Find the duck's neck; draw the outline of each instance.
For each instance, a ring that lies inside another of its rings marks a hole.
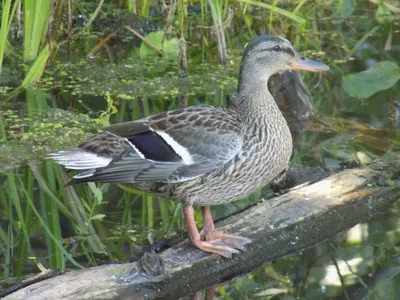
[[[243,121],[254,122],[255,119],[262,119],[271,121],[275,119],[281,120],[284,119],[280,110],[277,105],[268,88],[268,82],[269,76],[264,76],[261,78],[253,75],[252,78],[245,78],[246,75],[241,72],[239,82],[237,95],[235,100],[235,104],[237,112]]]

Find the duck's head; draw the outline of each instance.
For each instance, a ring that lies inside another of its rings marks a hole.
[[[330,67],[320,62],[314,61],[298,54],[294,49],[291,43],[287,40],[279,36],[272,36],[265,35],[257,37],[250,42],[249,42],[244,51],[241,66],[240,76],[242,80],[248,81],[261,80],[266,82],[270,76],[278,72],[291,69],[294,70],[304,70],[314,72],[328,71]]]

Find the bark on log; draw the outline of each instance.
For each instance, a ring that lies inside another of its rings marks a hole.
[[[239,274],[247,272],[264,263],[313,246],[334,236],[338,233],[366,220],[387,209],[400,197],[400,183],[396,182],[390,186],[382,186],[382,174],[368,168],[345,170],[313,184],[295,188],[286,194],[262,202],[239,214],[230,217],[217,224],[218,228],[226,232],[238,234],[252,239],[253,243],[245,246],[245,250],[231,259],[226,259],[204,253],[191,247],[185,241],[166,250],[159,254],[145,254],[138,262],[108,265],[80,270],[69,271],[64,274],[26,287],[4,298],[7,299],[157,299],[176,299],[216,283],[227,280]]]

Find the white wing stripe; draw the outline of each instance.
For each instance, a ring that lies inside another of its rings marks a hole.
[[[144,155],[137,149],[135,145],[130,142],[127,138],[124,138],[127,142],[139,156],[140,158],[145,159],[146,159]]]

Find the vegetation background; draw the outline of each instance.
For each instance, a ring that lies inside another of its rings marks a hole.
[[[45,158],[48,153],[74,146],[107,124],[137,119],[143,116],[181,106],[205,103],[217,106],[229,105],[229,96],[235,93],[240,55],[246,43],[259,34],[277,34],[287,37],[300,52],[331,65],[331,72],[320,76],[304,74],[314,99],[314,120],[297,142],[292,161],[305,166],[337,167],[340,163],[354,160],[362,164],[377,159],[399,161],[399,113],[400,5],[394,0],[331,0],[327,1],[283,0],[266,1],[244,0],[157,1],[145,0],[94,1],[74,0],[2,0],[0,38],[0,259],[1,290],[20,282],[25,276],[49,269],[81,268],[109,262],[129,260],[142,252],[142,247],[158,248],[162,238],[183,233],[180,205],[124,186],[92,183],[65,188],[64,184],[72,175]],[[267,263],[251,273],[218,287],[218,298],[223,299],[296,299],[348,298],[395,299],[400,293],[400,243],[399,204],[390,211],[366,224],[360,224],[332,240],[294,256]],[[225,216],[271,194],[267,187],[247,199],[213,209],[215,217]]]

